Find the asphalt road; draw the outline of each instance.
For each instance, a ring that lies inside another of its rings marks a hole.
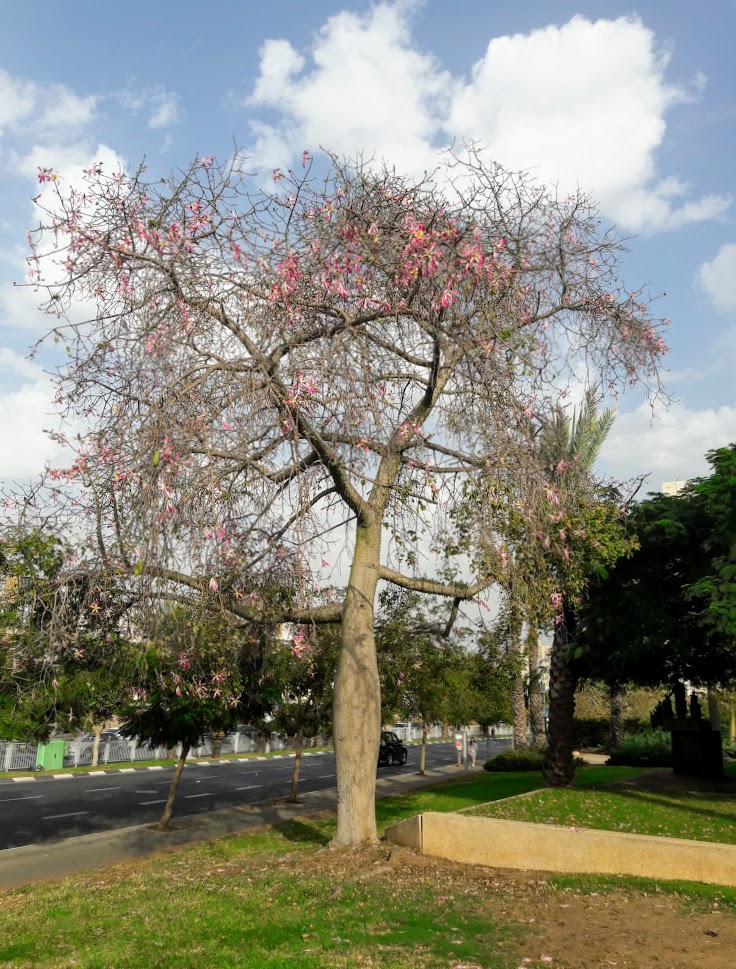
[[[0,780],[0,849],[50,842],[80,835],[158,821],[163,811],[174,767],[156,767],[39,777],[28,781]],[[259,759],[235,760],[190,764],[185,768],[177,793],[173,816],[190,815],[286,796],[289,792],[293,767],[293,757],[282,756]],[[302,793],[335,787],[335,754],[305,752],[301,765],[299,789]],[[434,743],[427,746],[427,770],[457,762],[454,743]],[[378,768],[378,777],[417,773],[420,750],[418,746],[409,746],[408,764],[401,766]],[[508,741],[491,741],[487,754],[485,740],[479,743],[479,763],[508,746]]]

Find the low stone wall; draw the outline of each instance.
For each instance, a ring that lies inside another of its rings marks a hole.
[[[448,813],[425,813],[386,828],[386,837],[393,843],[410,847],[424,854],[464,863],[504,868],[528,869],[554,872],[629,875],[655,879],[670,879],[696,881],[736,887],[736,845],[699,842],[679,839],[478,817]]]

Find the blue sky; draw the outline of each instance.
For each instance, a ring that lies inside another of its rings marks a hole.
[[[265,180],[273,167],[295,164],[304,148],[381,154],[412,174],[432,165],[433,153],[457,137],[484,142],[506,167],[531,169],[541,178],[584,187],[598,200],[603,215],[631,240],[622,275],[630,288],[648,282],[652,294],[663,293],[657,314],[672,318],[666,387],[676,402],[652,415],[641,394],[628,394],[620,401],[620,416],[600,461],[601,470],[620,478],[651,472],[650,484],[705,473],[704,451],[736,440],[736,184],[736,77],[732,47],[736,31],[736,3],[726,0],[627,3],[554,1],[517,3],[473,0],[382,3],[220,1],[215,3],[132,1],[125,5],[41,2],[5,5],[0,43],[0,384],[0,481],[32,474],[54,455],[40,428],[52,426],[50,394],[41,370],[23,356],[45,327],[31,291],[12,287],[24,278],[25,232],[30,223],[38,164],[70,172],[99,158],[135,164],[145,155],[151,172],[164,174],[198,154],[228,155],[234,142],[249,152]]]

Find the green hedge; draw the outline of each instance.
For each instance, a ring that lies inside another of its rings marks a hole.
[[[538,750],[526,750],[518,751],[508,750],[485,762],[484,769],[491,772],[541,771],[544,751]],[[576,757],[575,762],[576,766],[587,766],[582,758]]]
[[[605,718],[575,718],[573,725],[573,744],[576,749],[587,749],[608,748],[610,735],[610,720]],[[624,729],[626,734],[638,734],[649,727],[636,718],[627,718],[624,722]]]
[[[672,759],[671,736],[668,731],[650,729],[641,733],[625,736],[623,743],[611,753],[607,763],[611,765],[666,767],[672,767]]]

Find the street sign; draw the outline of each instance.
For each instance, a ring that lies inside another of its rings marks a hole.
[[[458,750],[462,749],[462,741],[460,740],[456,741],[455,742],[455,746]]]

